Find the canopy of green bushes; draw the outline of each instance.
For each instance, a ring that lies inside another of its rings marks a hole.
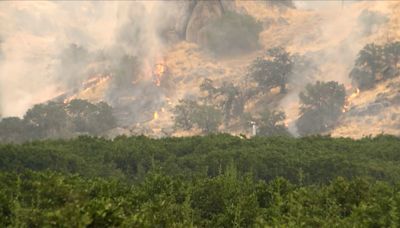
[[[400,175],[400,139],[392,136],[381,136],[356,140],[344,138],[316,137],[301,138],[279,137],[246,139],[227,135],[210,135],[202,137],[152,139],[145,137],[118,137],[112,141],[84,136],[73,140],[38,141],[17,145],[12,144],[0,145],[0,226],[25,227],[214,227],[281,226],[296,227],[383,227],[399,225],[400,192],[398,186]]]

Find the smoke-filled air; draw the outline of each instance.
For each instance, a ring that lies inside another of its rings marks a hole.
[[[144,135],[152,137],[186,136],[225,133],[247,137],[258,135],[289,135],[295,137],[320,134],[341,137],[359,138],[370,135],[387,134],[400,135],[400,3],[392,1],[232,1],[228,0],[194,1],[52,1],[5,1],[0,3],[0,141],[17,142],[47,138],[71,138],[84,134],[113,138],[119,135]]]
[[[0,227],[58,228],[159,227],[195,228],[210,227],[400,227],[400,0],[168,0],[94,1],[0,1]]]

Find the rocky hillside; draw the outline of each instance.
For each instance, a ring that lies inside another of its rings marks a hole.
[[[379,134],[385,134],[400,135],[400,78],[396,78],[382,83],[376,86],[376,88],[363,92],[355,93],[349,97],[350,103],[348,109],[343,115],[338,126],[331,132],[332,136],[337,137],[345,137],[360,138],[364,136],[373,136]]]
[[[350,4],[338,5],[334,7],[308,8],[301,6],[296,8],[286,7],[276,7],[261,1],[238,1],[227,3],[223,1],[200,1],[195,5],[187,5],[189,16],[185,16],[183,30],[176,33],[184,34],[184,38],[170,43],[160,54],[159,63],[163,66],[162,78],[157,89],[162,92],[159,98],[162,102],[154,109],[146,110],[147,119],[128,126],[123,132],[130,132],[135,134],[144,133],[151,135],[178,135],[193,134],[197,132],[178,132],[172,133],[172,110],[181,98],[198,97],[200,93],[199,86],[205,78],[211,79],[218,84],[226,80],[242,86],[246,79],[246,72],[251,62],[271,47],[282,46],[292,53],[296,53],[308,56],[317,64],[319,69],[318,74],[311,76],[316,80],[334,80],[346,85],[351,102],[347,112],[341,117],[340,124],[331,133],[335,136],[341,136],[360,137],[366,135],[383,133],[399,134],[398,116],[399,104],[399,79],[395,79],[385,82],[370,90],[362,92],[355,96],[350,97],[355,88],[351,88],[351,81],[348,76],[358,51],[367,43],[383,43],[389,40],[400,40],[399,18],[400,12],[400,4],[396,2],[374,2],[366,1]],[[216,56],[203,47],[207,38],[204,34],[204,28],[210,20],[220,17],[226,9],[254,17],[261,23],[263,28],[259,38],[259,49],[244,54],[229,56]],[[293,127],[298,114],[298,93],[303,87],[302,78],[297,80],[286,96],[278,96],[274,98],[273,105],[286,112],[287,117],[286,124]],[[72,97],[88,99],[94,101],[105,99],[107,89],[110,83],[108,78],[103,78],[75,93]]]

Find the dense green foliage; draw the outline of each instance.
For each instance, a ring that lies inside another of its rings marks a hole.
[[[248,67],[248,77],[257,84],[257,92],[267,93],[273,88],[279,87],[281,95],[285,93],[289,90],[295,88],[301,88],[308,83],[315,81],[315,76],[318,75],[319,71],[318,67],[309,56],[288,52],[284,47],[275,47],[267,50],[264,55],[256,58]]]
[[[355,84],[362,90],[368,89],[374,87],[378,82],[382,81],[398,76],[399,65],[400,61],[400,42],[396,42],[392,43],[386,43],[385,45],[367,44],[359,53],[352,71],[351,70],[350,76]]]
[[[239,130],[244,134],[248,133],[253,123],[257,128],[257,134],[265,136],[290,135],[288,128],[285,124],[286,114],[278,109],[277,103],[284,98],[286,93],[300,90],[300,117],[295,121],[300,136],[321,134],[325,134],[336,125],[345,105],[346,93],[344,86],[333,81],[329,82],[319,82],[311,83],[320,71],[310,57],[302,55],[289,53],[283,47],[276,47],[267,50],[263,56],[255,59],[249,66],[245,83],[241,84],[224,81],[217,83],[207,77],[200,86],[200,96],[195,100],[183,100],[174,108],[175,129],[190,130],[196,127],[200,128],[204,134],[218,132],[218,128],[225,132],[235,132]],[[279,87],[280,94],[271,90]]]
[[[310,135],[322,133],[334,127],[342,112],[345,102],[345,98],[346,94],[344,85],[338,83],[333,81],[327,82],[322,82],[318,81],[314,84],[307,84],[305,91],[300,93],[299,96],[301,104],[300,109],[300,116],[296,123],[300,135]]]
[[[208,134],[217,132],[219,127],[222,120],[222,115],[219,109],[211,105],[203,104],[199,104],[198,102],[189,100],[181,100],[179,104],[175,107],[174,111],[175,117],[175,128],[180,129],[189,130],[195,127],[199,128],[203,133]]]
[[[281,93],[286,93],[286,85],[288,82],[289,77],[292,71],[293,65],[292,57],[284,48],[278,47],[267,50],[266,55],[262,58],[260,57],[253,61],[253,62],[249,68],[249,74],[258,84],[260,88],[268,91],[275,87],[280,87]]]
[[[290,135],[287,128],[284,124],[283,122],[286,118],[284,113],[279,111],[271,111],[267,110],[262,113],[261,112],[260,118],[256,120],[258,124],[257,134],[259,135],[266,136],[277,136]]]
[[[232,123],[239,125],[244,129],[250,128],[252,122],[256,124],[257,128],[257,134],[265,136],[290,135],[284,123],[286,116],[282,111],[271,110],[267,107],[259,108],[263,111],[251,113],[244,112],[244,107],[251,95],[253,91],[249,90],[244,90],[232,83],[225,82],[219,87],[215,86],[212,80],[206,78],[200,86],[200,91],[206,94],[200,98],[199,101],[187,100],[181,100],[179,104],[175,106],[174,113],[175,129],[190,130],[197,127],[205,134],[214,133],[218,132],[218,128],[223,125],[228,130]],[[224,120],[222,124],[222,119]]]
[[[203,28],[205,34],[206,40],[204,44],[206,48],[218,55],[226,55],[242,53],[254,50],[258,47],[259,34],[262,30],[262,25],[249,15],[245,15],[234,12],[227,11],[220,17],[213,21]]]
[[[0,121],[0,142],[21,142],[29,140],[52,138],[68,138],[80,134],[101,135],[108,130],[116,126],[116,121],[112,113],[112,109],[108,104],[101,102],[97,104],[93,104],[84,100],[74,99],[67,103],[54,102],[50,102],[36,105],[27,111],[23,119],[16,117],[9,117],[5,118]]]
[[[244,106],[248,98],[246,92],[238,86],[230,82],[225,82],[219,87],[215,86],[212,80],[206,78],[200,86],[200,91],[205,92],[207,95],[201,99],[208,103],[216,103],[216,106],[220,109],[223,114],[225,124],[228,124],[228,122],[236,117],[240,117],[244,111]]]
[[[293,182],[298,181],[299,174],[302,173],[304,183],[324,183],[336,176],[342,176],[349,178],[356,176],[367,176],[377,179],[394,182],[399,180],[398,150],[400,143],[398,138],[384,136],[372,139],[366,138],[361,140],[341,139],[334,139],[327,137],[315,137],[298,139],[287,137],[275,137],[269,138],[257,137],[249,139],[244,139],[227,135],[211,135],[203,137],[173,138],[153,139],[142,136],[134,137],[118,137],[111,141],[100,138],[94,138],[83,136],[72,140],[40,141],[15,145],[11,144],[0,145],[0,171],[11,171],[29,169],[37,171],[51,170],[63,173],[74,173],[90,177],[97,177],[118,176],[136,179],[140,179],[153,167],[161,167],[168,174],[192,176],[204,175],[209,176],[215,176],[233,162],[240,173],[252,172],[256,178],[269,181],[276,177],[281,176]]]
[[[316,137],[298,139],[284,137],[244,139],[227,135],[211,135],[203,137],[151,139],[144,137],[119,137],[112,141],[99,138],[82,137],[67,141],[49,141],[35,142],[18,145],[0,145],[0,226],[25,227],[108,227],[112,226],[133,227],[245,227],[252,226],[327,227],[386,227],[399,225],[400,192],[397,184],[400,179],[399,158],[400,138],[385,136],[355,140],[342,138]]]

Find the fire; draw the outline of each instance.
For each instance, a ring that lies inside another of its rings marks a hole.
[[[164,75],[166,70],[166,67],[164,63],[162,62],[156,64],[154,70],[153,69],[153,74],[155,78],[154,81],[157,86],[160,86],[161,84],[161,79]]]
[[[355,92],[354,92],[349,96],[348,97],[346,100],[346,103],[343,109],[342,110],[343,113],[349,110],[351,104],[353,99],[357,97],[358,97],[359,93],[360,95],[360,91],[357,87],[355,90]]]
[[[153,116],[153,120],[158,120],[159,116],[157,111],[155,112],[154,112]]]
[[[95,87],[106,81],[108,81],[111,77],[109,75],[105,76],[101,75],[96,75],[98,76],[93,76],[88,79],[82,83],[82,87],[85,89],[90,89]]]
[[[361,91],[357,88],[356,87],[356,91],[352,93],[349,97],[349,100],[351,100],[358,96],[360,92]]]
[[[111,76],[107,75],[106,76],[102,75],[95,75],[90,77],[82,83],[82,88],[79,94],[75,94],[63,100],[64,103],[69,103],[71,100],[79,98],[81,94],[82,95],[88,93],[95,90],[103,84],[110,80],[111,78]]]

